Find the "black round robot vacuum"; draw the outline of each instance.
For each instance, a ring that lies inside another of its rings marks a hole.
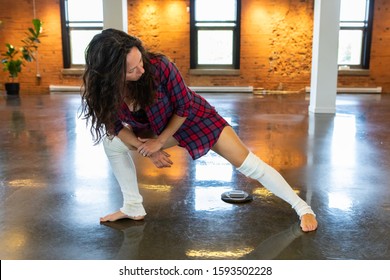
[[[221,195],[221,199],[226,202],[229,203],[244,203],[249,202],[253,200],[253,196],[248,194],[247,192],[240,190],[233,190],[231,191],[225,192]]]

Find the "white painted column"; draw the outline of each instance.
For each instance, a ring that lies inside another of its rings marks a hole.
[[[128,21],[127,4],[127,0],[103,0],[103,29],[113,28],[116,29],[121,30],[127,33],[128,31]]]
[[[310,92],[310,97],[309,112],[316,113],[336,113],[336,103],[338,67],[337,63],[338,55],[338,50],[340,11],[340,0],[315,0],[314,15],[313,47],[312,54],[312,66]]]

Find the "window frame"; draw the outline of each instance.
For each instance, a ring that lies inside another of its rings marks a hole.
[[[99,31],[103,30],[103,21],[68,21],[68,11],[67,4],[68,0],[60,0],[61,25],[62,42],[63,56],[63,68],[67,69],[68,68],[80,68],[84,66],[84,64],[72,64],[71,49],[71,39],[70,35],[73,30],[99,30]],[[92,26],[83,26],[83,24],[88,24]],[[94,27],[93,24],[97,24]]]
[[[353,26],[354,24],[356,25],[356,21],[340,21],[340,30],[350,30],[352,31],[357,30],[362,31],[363,36],[362,37],[361,59],[361,63],[357,65],[358,64],[338,64],[339,66],[344,65],[348,66],[352,69],[369,69],[370,65],[370,55],[371,51],[372,31],[373,26],[374,6],[374,0],[366,0],[366,20],[357,22],[359,23],[363,23],[363,26]],[[350,24],[348,27],[348,22]]]
[[[241,0],[236,0],[236,21],[201,21],[197,22],[195,19],[195,0],[190,0],[190,68],[193,69],[205,70],[214,69],[240,69],[240,40],[241,18]],[[233,36],[232,64],[198,64],[198,30],[232,30]],[[218,24],[224,23],[228,25],[225,26],[212,26],[217,23]],[[202,26],[197,26],[197,23],[202,23]],[[230,24],[236,24],[233,26],[227,26]]]

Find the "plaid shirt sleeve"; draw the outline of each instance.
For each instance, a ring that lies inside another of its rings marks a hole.
[[[187,117],[190,113],[191,104],[192,102],[191,95],[188,88],[185,83],[182,76],[177,68],[174,63],[170,62],[166,57],[161,57],[161,81],[165,88],[170,98],[171,103],[175,114],[182,117]]]
[[[156,98],[154,104],[145,109],[152,129],[158,136],[164,130],[173,114],[183,117],[187,117],[191,114],[192,96],[187,86],[186,86],[180,73],[176,66],[164,56],[156,56],[151,59],[151,62],[154,66],[154,72],[156,79],[157,86],[156,89]]]

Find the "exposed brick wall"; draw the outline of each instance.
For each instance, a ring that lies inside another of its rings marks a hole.
[[[245,82],[256,87],[262,87],[268,89],[299,90],[308,85],[310,80],[313,9],[313,2],[296,0],[290,1],[263,1],[259,0],[255,1],[244,1],[242,3],[242,47],[241,58],[243,75]]]
[[[167,54],[179,67],[188,85],[195,86],[251,86],[273,90],[300,91],[310,84],[311,56],[314,0],[242,0],[241,45],[241,72],[239,76],[197,76],[189,74],[190,49],[189,44],[189,0],[128,0],[129,32],[141,38],[149,49]],[[62,75],[62,54],[59,0],[36,0],[36,14],[44,23],[44,34],[38,55],[38,65],[34,62],[25,66],[19,79],[24,94],[45,94],[49,92],[49,85],[81,85],[80,77]],[[385,0],[376,0],[374,19],[370,74],[369,76],[339,76],[339,86],[346,87],[358,86],[383,87],[384,92],[390,92],[390,75],[387,70],[390,63],[390,2]],[[0,0],[0,19],[3,23],[0,27],[0,52],[3,52],[5,42],[9,42],[17,46],[24,35],[26,28],[30,26],[33,15],[33,5],[31,0]],[[0,91],[8,79],[6,72],[0,71]],[[35,77],[39,70],[40,78]]]
[[[60,12],[59,0],[36,0],[36,17],[43,21],[43,25],[44,35],[41,39],[36,62],[27,63],[20,74],[18,79],[21,84],[21,91],[25,94],[44,94],[49,93],[49,85],[54,84],[77,84],[77,79],[68,80],[62,77],[61,72],[63,67],[62,56]],[[33,1],[29,0],[15,0],[11,1],[5,0],[0,0],[0,20],[4,21],[0,29],[0,42],[1,52],[3,52],[5,42],[11,43],[15,46],[22,46],[20,40],[25,38],[26,29],[32,26],[33,12]],[[0,83],[8,82],[7,73],[2,71],[0,78]],[[42,78],[39,79],[35,76],[39,73]]]
[[[146,48],[152,51],[159,52],[166,54],[169,58],[173,60],[186,78],[186,82],[189,83],[187,74],[190,66],[190,52],[189,48],[190,34],[190,25],[189,13],[187,9],[189,2],[188,0],[170,1],[147,0],[141,1],[130,1],[128,3],[128,9],[129,33],[140,38],[143,42]]]

